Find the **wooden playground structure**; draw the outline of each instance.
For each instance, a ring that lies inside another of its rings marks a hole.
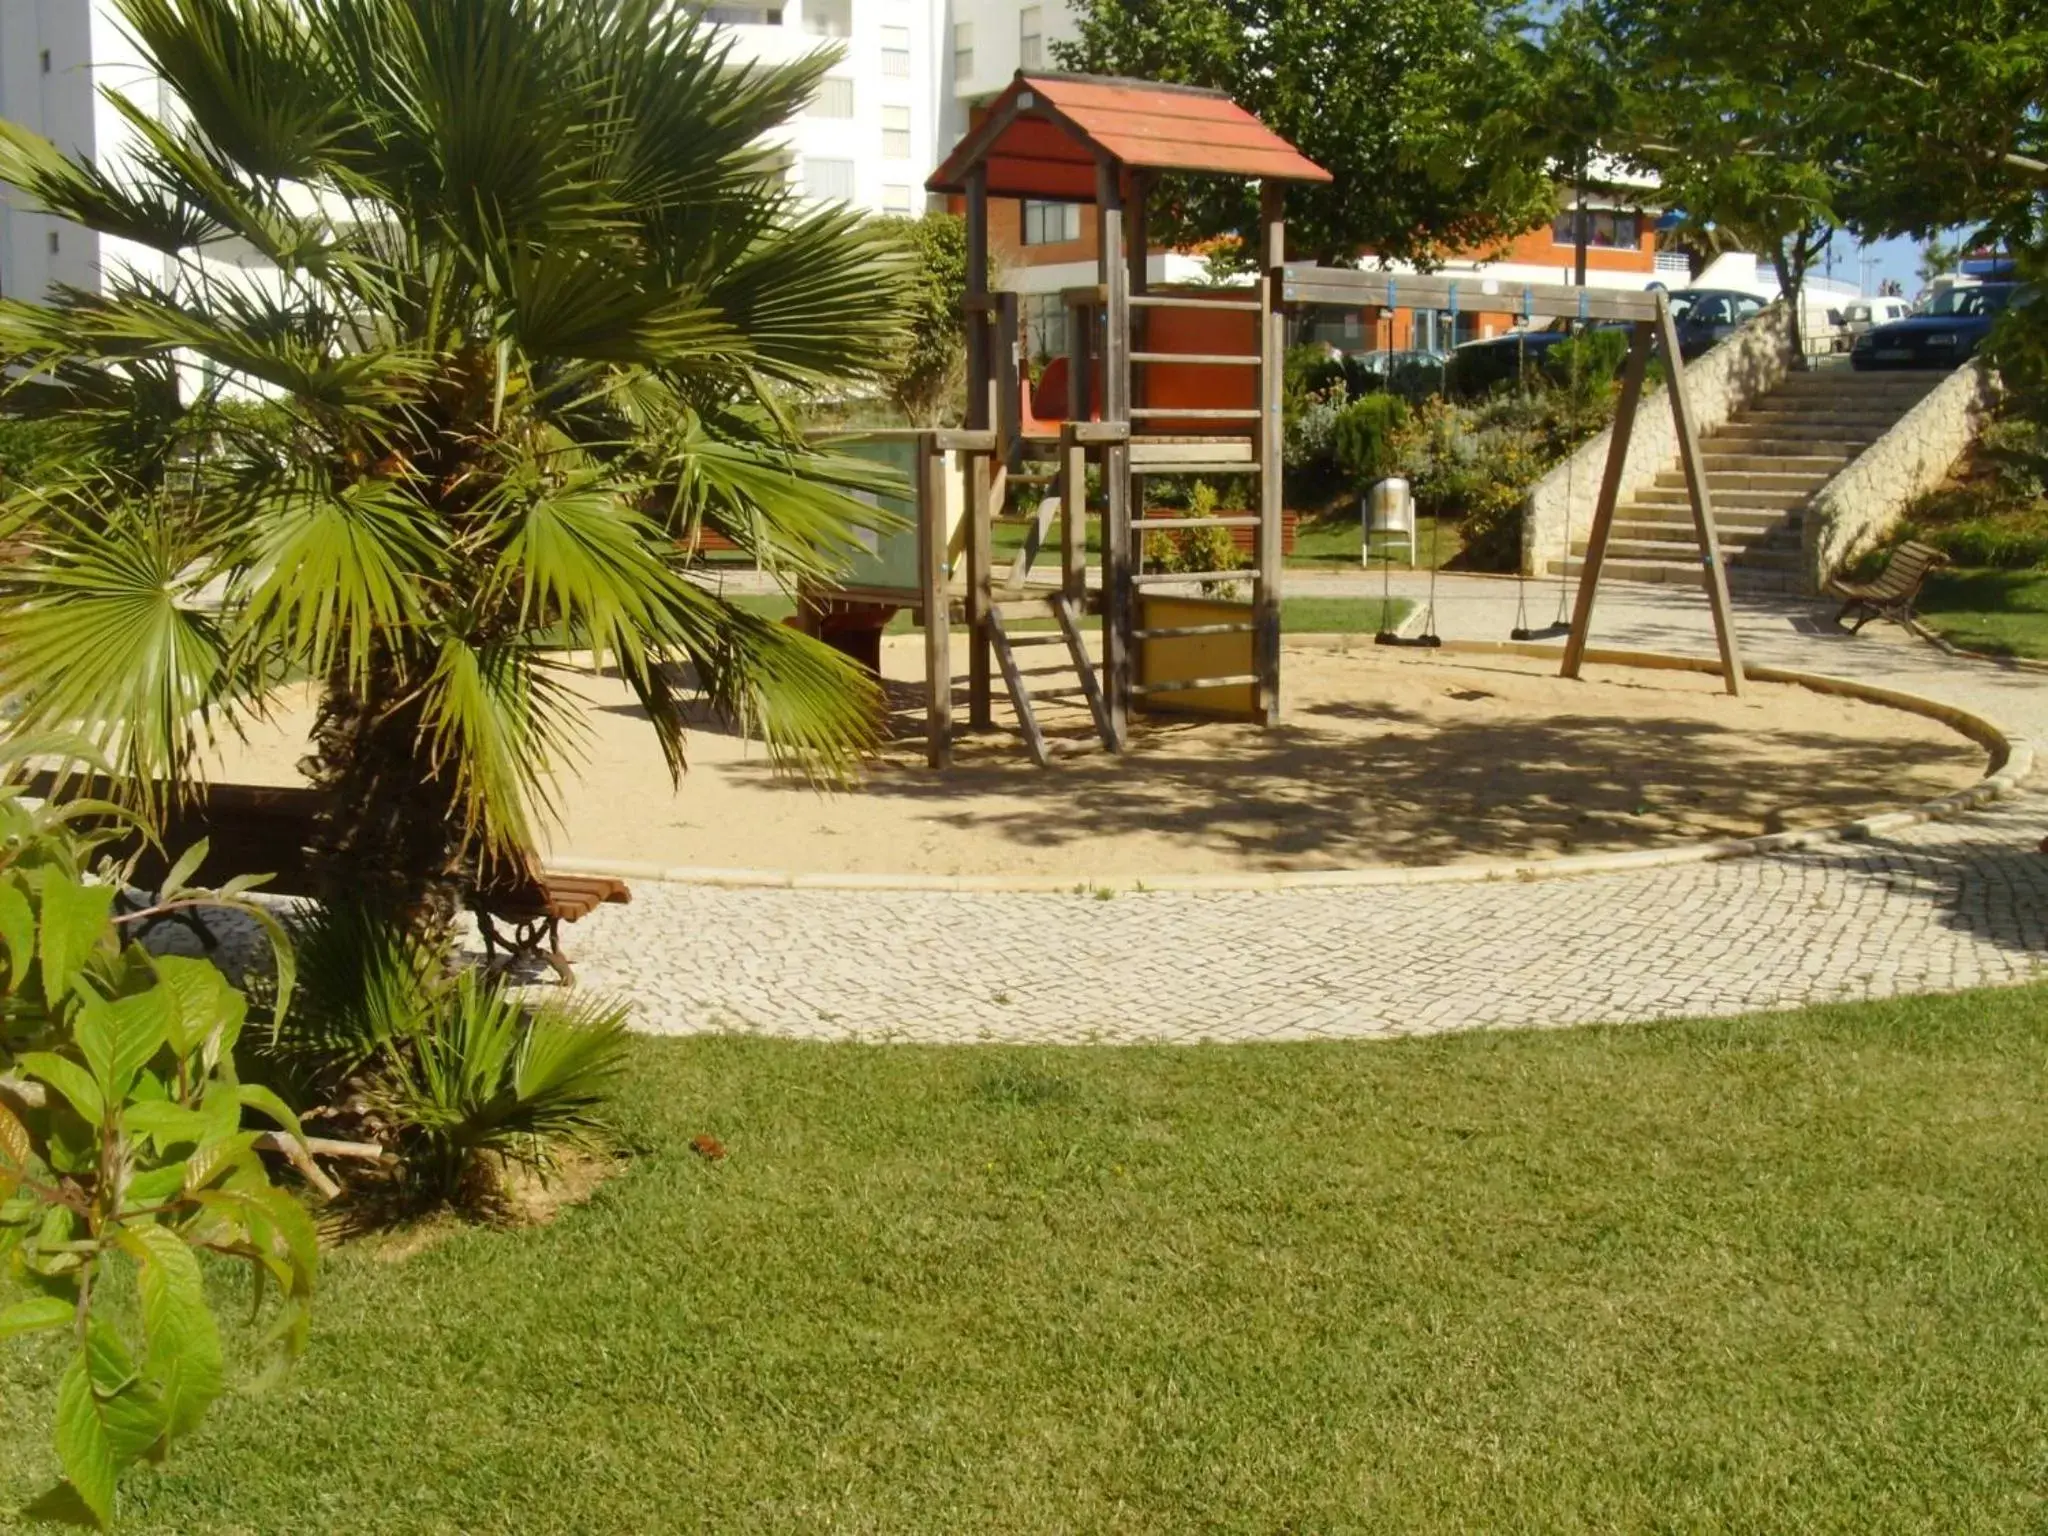
[[[927,763],[949,765],[955,734],[951,626],[966,630],[968,728],[990,730],[998,672],[1035,763],[1074,747],[1126,748],[1134,709],[1159,709],[1278,723],[1283,536],[1282,377],[1288,305],[1459,309],[1460,279],[1286,265],[1284,191],[1287,182],[1328,182],[1330,176],[1218,91],[1101,77],[1020,73],[925,185],[964,200],[968,249],[965,304],[967,404],[961,429],[907,433],[915,556],[867,562],[838,587],[805,595],[804,624],[871,661],[890,613],[908,609],[924,630]],[[1095,218],[1096,282],[1064,291],[1069,349],[1033,384],[1024,358],[1018,294],[991,290],[990,198],[1092,204]],[[1171,286],[1151,283],[1146,208],[1155,183],[1165,173],[1255,179],[1260,209],[1256,280],[1243,286]],[[1615,433],[1564,659],[1564,676],[1579,675],[1600,569],[1652,346],[1679,355],[1663,293],[1526,285],[1511,292],[1521,309],[1633,324]],[[1741,671],[1705,483],[1677,366],[1669,386],[1728,690],[1740,691]],[[1209,527],[1250,531],[1251,562],[1240,570],[1147,571],[1147,536]],[[1166,475],[1254,481],[1249,511],[1149,516],[1145,480]],[[1043,491],[1014,561],[997,570],[992,528],[1015,491]],[[1036,705],[1057,698],[1085,702],[1093,738],[1080,743],[1048,740]],[[1090,583],[1086,539],[1092,470],[1102,505],[1099,576]],[[1064,663],[1027,673],[1017,653],[1037,644],[1063,648]],[[1187,587],[1248,582],[1249,602],[1187,595]],[[1033,570],[1057,523],[1057,568],[1043,577]],[[1090,655],[1082,624],[1100,618],[1100,664]],[[1071,686],[1033,689],[1047,675]],[[1483,285],[1463,279],[1474,302]]]

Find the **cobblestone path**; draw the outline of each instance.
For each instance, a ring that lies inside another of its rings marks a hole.
[[[1470,1028],[1657,1019],[2018,982],[2040,975],[2048,952],[2048,860],[2036,847],[2048,824],[2047,768],[2019,794],[1957,819],[1763,858],[1534,882],[1221,893],[1078,894],[734,890],[637,881],[631,906],[605,908],[567,935],[582,984],[637,999],[643,1029],[671,1033],[717,1030],[868,1040],[1177,1042],[1397,1036]],[[1830,633],[1803,605],[1757,600],[1740,608],[1749,659],[1856,677],[1949,698],[2028,738],[2048,739],[2048,676],[1958,661],[1876,626],[1855,642]],[[1616,590],[1602,599],[1595,644],[1693,652],[1711,648],[1698,594]],[[1514,609],[1513,583],[1446,580],[1438,596],[1447,635],[1503,638]]]

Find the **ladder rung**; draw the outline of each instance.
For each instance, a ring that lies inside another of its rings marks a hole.
[[[1059,630],[1014,632],[1009,634],[1010,643],[1014,647],[1051,644],[1064,644],[1064,636]]]
[[[1162,352],[1133,352],[1128,359],[1135,364],[1183,363],[1210,366],[1234,366],[1257,367],[1262,364],[1262,358],[1255,354],[1209,354]]]
[[[1258,299],[1245,300],[1200,298],[1163,294],[1137,294],[1130,296],[1128,303],[1135,308],[1179,308],[1260,312],[1264,309],[1263,301]]]
[[[1205,527],[1257,527],[1262,519],[1256,514],[1246,515],[1227,515],[1211,517],[1165,518],[1148,517],[1137,520],[1133,525],[1143,532],[1161,531]]]
[[[1052,701],[1087,697],[1087,690],[1079,685],[1067,688],[1042,690],[1033,692],[1031,696],[1034,701]]]
[[[1140,640],[1145,639],[1172,638],[1253,632],[1256,626],[1247,622],[1237,622],[1149,628],[1139,628],[1132,631],[1133,637]]]
[[[1258,574],[1255,567],[1246,567],[1236,570],[1175,573],[1145,573],[1133,575],[1131,579],[1134,585],[1145,586],[1175,583],[1196,583],[1214,581],[1251,579]]]
[[[1137,696],[1168,692],[1191,691],[1240,686],[1255,685],[1258,681],[1257,674],[1236,674],[1211,677],[1133,684],[1130,691]]]
[[[1144,477],[1159,475],[1184,474],[1205,476],[1260,475],[1264,469],[1260,463],[1248,461],[1212,461],[1160,462],[1147,461],[1132,467],[1133,476]]]
[[[1243,420],[1254,421],[1261,419],[1263,413],[1257,408],[1212,408],[1150,407],[1131,409],[1128,414],[1133,419]]]

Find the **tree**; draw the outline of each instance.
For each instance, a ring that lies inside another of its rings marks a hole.
[[[1698,224],[1718,226],[1768,256],[1787,300],[1802,291],[1807,272],[1837,230],[1852,217],[1854,189],[1842,172],[1858,146],[1856,124],[1841,111],[1842,75],[1804,9],[1748,0],[1704,10],[1689,0],[1593,0],[1590,13],[1627,79],[1627,100],[1617,148],[1658,173],[1665,196]],[[1796,346],[1801,315],[1794,299],[1791,318]]]
[[[1349,265],[1364,252],[1428,265],[1456,252],[1493,245],[1550,218],[1555,206],[1546,143],[1475,135],[1485,104],[1520,91],[1519,12],[1504,0],[1077,0],[1077,40],[1054,48],[1064,67],[1220,88],[1334,175],[1332,185],[1289,189],[1289,254]],[[1166,178],[1152,204],[1157,238],[1184,246],[1233,235],[1242,251],[1256,250],[1256,192],[1245,184],[1197,178]]]
[[[580,739],[562,655],[585,648],[625,678],[679,775],[690,678],[788,764],[836,771],[873,738],[874,686],[828,648],[724,600],[690,576],[689,553],[703,530],[716,528],[786,579],[830,572],[876,515],[844,491],[878,487],[874,467],[809,449],[782,396],[877,381],[902,341],[903,260],[883,234],[847,212],[801,206],[762,136],[798,112],[832,61],[829,53],[774,67],[737,64],[688,9],[657,0],[114,0],[173,107],[159,119],[116,92],[140,147],[119,165],[66,156],[24,127],[0,124],[0,174],[58,214],[161,255],[149,270],[113,271],[102,294],[59,291],[48,306],[0,302],[0,346],[15,410],[59,418],[96,443],[116,427],[157,447],[81,458],[74,472],[11,497],[0,533],[27,549],[0,581],[0,683],[25,729],[75,720],[134,784],[186,783],[208,738],[262,711],[288,678],[311,676],[321,692],[311,774],[337,805],[322,848],[331,889],[415,920],[447,912],[454,885],[531,848],[558,764]],[[234,257],[253,252],[273,269],[244,273]]]
[[[909,341],[887,377],[891,396],[906,416],[919,426],[939,426],[958,418],[965,397],[965,330],[962,307],[965,290],[967,255],[964,221],[951,213],[932,211],[919,218],[890,218],[880,221],[885,230],[911,253],[913,278],[907,296]]]

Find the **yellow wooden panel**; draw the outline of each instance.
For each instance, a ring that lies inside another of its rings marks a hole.
[[[1248,630],[1238,633],[1141,639],[1136,658],[1139,683],[1214,676],[1245,675],[1254,672],[1254,635]],[[1252,610],[1249,602],[1146,594],[1139,599],[1140,629],[1251,622]],[[1139,695],[1134,702],[1141,707],[1181,713],[1195,713],[1233,718],[1251,718],[1255,711],[1254,689],[1249,685]]]

